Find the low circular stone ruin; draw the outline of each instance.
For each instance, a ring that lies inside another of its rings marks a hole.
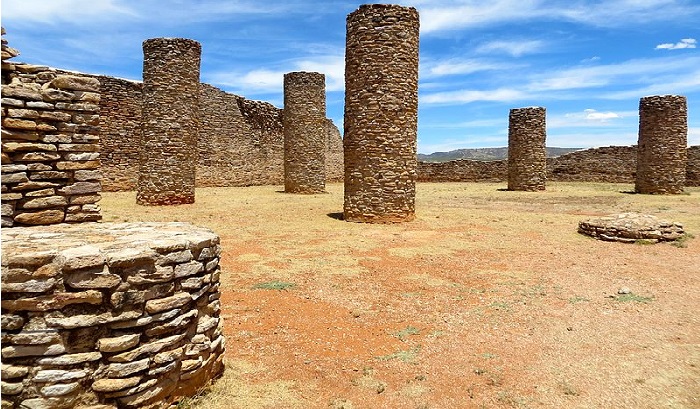
[[[654,216],[636,213],[623,213],[621,214],[611,215],[587,220],[579,222],[578,232],[601,240],[631,243],[641,240],[650,242],[673,241],[681,238],[684,234],[683,226],[680,223],[661,220]]]
[[[220,248],[218,236],[210,230],[185,223],[84,223],[2,229],[2,407],[109,409],[136,407],[141,408],[166,408],[183,396],[190,396],[223,372],[224,341],[220,316],[219,267]]]

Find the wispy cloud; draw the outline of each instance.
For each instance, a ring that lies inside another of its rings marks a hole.
[[[548,115],[547,120],[547,129],[566,128],[577,128],[581,127],[590,128],[621,126],[627,127],[631,124],[629,120],[635,118],[635,123],[638,116],[638,111],[599,111],[595,109],[588,108],[578,112],[571,112],[555,115]]]
[[[505,53],[515,57],[519,57],[526,54],[530,54],[541,51],[545,43],[539,40],[526,40],[524,41],[494,41],[483,44],[476,48],[475,52],[480,54],[501,53]]]
[[[430,104],[465,104],[477,101],[489,101],[510,102],[524,99],[526,97],[524,93],[516,89],[501,88],[492,90],[463,90],[443,92],[437,92],[423,96],[420,100],[421,103]]]
[[[654,49],[665,49],[669,50],[684,49],[692,49],[696,48],[697,40],[693,38],[685,38],[676,43],[665,43],[657,45]]]
[[[595,26],[615,27],[675,19],[682,21],[694,21],[700,13],[700,6],[684,0],[649,0],[645,1],[629,0],[611,0],[604,2],[595,2],[577,0],[569,1],[519,0],[497,0],[486,3],[475,0],[437,1],[414,1],[421,13],[421,29],[424,34],[514,22],[551,21],[566,21]]]
[[[464,75],[478,72],[510,69],[515,68],[514,64],[503,63],[478,59],[451,59],[442,61],[430,61],[422,62],[420,76],[422,78],[429,78],[452,75]]]
[[[134,17],[138,14],[118,0],[103,0],[99,1],[89,0],[54,0],[50,1],[40,0],[4,0],[2,6],[3,16],[11,16],[12,20],[27,22],[39,22],[47,24],[53,24],[65,22],[81,23],[96,22],[121,18],[125,16]]]

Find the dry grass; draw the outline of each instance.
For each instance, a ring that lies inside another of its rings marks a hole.
[[[685,249],[665,244],[639,246],[597,241],[575,233],[580,220],[597,215],[634,211],[684,223],[686,231],[700,237],[700,188],[687,188],[689,194],[673,196],[628,195],[631,184],[549,183],[545,192],[501,192],[502,184],[445,183],[417,185],[417,221],[394,225],[351,224],[336,219],[343,206],[342,184],[328,185],[328,194],[307,196],[282,194],[279,187],[215,188],[197,189],[196,204],[171,207],[136,207],[134,193],[105,193],[101,203],[105,221],[186,221],[211,228],[222,237],[223,312],[226,324],[228,365],[225,375],[204,396],[183,404],[194,408],[459,407],[570,407],[700,408],[700,322],[697,314],[700,298],[697,276],[700,271],[700,238],[687,240]],[[642,302],[620,302],[614,298],[617,288],[627,285]],[[265,288],[269,283],[285,283],[285,289]]]

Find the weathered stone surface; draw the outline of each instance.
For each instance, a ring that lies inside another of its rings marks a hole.
[[[66,198],[62,196],[50,196],[48,197],[43,197],[35,199],[28,200],[21,204],[21,208],[26,209],[43,209],[55,207],[66,206],[67,202]]]
[[[33,380],[35,382],[62,382],[80,379],[84,378],[89,374],[83,370],[40,370],[34,375]]]
[[[23,298],[15,300],[1,300],[2,308],[11,311],[21,310],[26,311],[44,311],[61,309],[68,305],[85,303],[90,304],[102,304],[102,293],[98,291],[90,291],[81,292],[70,292],[54,293],[50,295],[35,297]]]
[[[184,338],[186,334],[177,334],[150,342],[139,347],[131,351],[125,352],[108,358],[110,362],[129,362],[133,361],[144,354],[153,354],[158,352],[179,342]]]
[[[7,314],[3,312],[1,320],[1,326],[2,330],[14,330],[22,328],[24,324],[24,319],[22,316]]]
[[[42,211],[32,212],[28,212],[20,213],[15,215],[14,220],[17,223],[28,225],[40,225],[60,223],[64,218],[64,212],[61,210],[44,210]]]
[[[1,388],[2,395],[17,395],[21,393],[23,389],[23,385],[21,382],[17,383],[13,383],[2,381],[0,390]]]
[[[149,358],[145,358],[138,361],[129,362],[125,363],[112,363],[107,366],[105,370],[105,375],[110,378],[122,378],[133,374],[139,372],[146,370],[149,366]]]
[[[66,271],[76,270],[94,267],[102,267],[105,263],[105,258],[100,248],[92,245],[84,245],[79,247],[74,247],[66,249],[60,252],[60,256],[62,260],[63,268]]]
[[[48,397],[53,397],[67,395],[77,390],[80,386],[80,384],[76,382],[65,384],[60,384],[45,386],[41,388],[41,395]]]
[[[204,266],[202,263],[195,261],[190,261],[192,262],[179,264],[174,268],[174,274],[175,278],[181,278],[188,277],[192,275],[200,273],[204,270]]]
[[[169,297],[154,300],[150,300],[146,303],[145,308],[147,312],[152,314],[181,307],[191,301],[191,297],[189,293],[181,292]]]
[[[2,292],[15,293],[19,292],[36,293],[41,293],[46,292],[52,289],[56,286],[56,280],[51,278],[47,279],[32,279],[21,282],[3,282],[2,287]]]
[[[53,345],[11,346],[3,347],[1,354],[3,359],[33,356],[43,356],[58,355],[65,352],[65,347],[60,344],[53,344]]]
[[[2,379],[5,380],[12,379],[21,378],[27,375],[29,371],[29,368],[25,366],[18,366],[12,365],[2,364]]]
[[[70,329],[85,327],[91,327],[114,322],[130,320],[140,317],[142,313],[141,311],[126,311],[119,314],[115,314],[108,312],[97,315],[78,315],[66,317],[47,317],[46,321],[49,326]]]
[[[85,289],[106,289],[115,287],[121,283],[121,277],[118,275],[108,273],[109,270],[98,264],[94,268],[75,272],[65,275],[65,283],[72,288]]]
[[[61,342],[60,334],[56,330],[48,329],[44,329],[36,330],[28,329],[16,334],[8,335],[10,342],[15,345],[33,345],[56,344]]]
[[[545,189],[546,177],[546,110],[542,107],[529,107],[510,110],[509,118],[508,169],[508,190],[525,191],[537,191]]]
[[[100,88],[100,84],[97,79],[88,77],[67,75],[59,75],[54,80],[49,83],[48,87],[59,89],[77,91],[86,91],[99,92]]]
[[[41,365],[54,366],[66,366],[82,364],[82,363],[96,361],[102,359],[102,354],[98,352],[84,352],[86,353],[64,354],[59,356],[42,358],[38,359],[37,363]]]
[[[347,17],[345,72],[344,157],[345,172],[344,199],[344,220],[356,222],[385,223],[409,221],[415,219],[415,196],[418,90],[419,18],[416,8],[382,4],[370,4],[361,6]]]
[[[623,213],[621,214],[613,215],[581,221],[578,229],[579,233],[591,236],[606,241],[616,241],[628,243],[633,243],[639,240],[644,240],[650,242],[671,241],[676,240],[684,235],[683,227],[680,223],[661,220],[654,216],[635,213]]]
[[[100,379],[92,383],[92,389],[98,392],[113,392],[121,390],[135,386],[141,381],[142,377],[129,377],[131,378],[117,379]]]
[[[129,349],[138,345],[140,338],[140,334],[131,334],[117,337],[107,338],[103,338],[98,341],[98,347],[100,351],[105,352],[113,353],[114,352],[120,352]]]

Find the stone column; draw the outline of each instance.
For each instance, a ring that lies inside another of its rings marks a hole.
[[[546,110],[542,107],[527,107],[525,108],[511,109],[509,116],[508,163],[508,190],[525,191],[532,191],[545,190],[546,174]]]
[[[641,98],[639,105],[639,127],[635,192],[645,194],[678,194],[683,192],[686,176],[687,154],[687,102],[685,96],[671,95],[651,96]]]
[[[198,121],[200,86],[199,78],[201,47],[195,40],[176,38],[157,38],[147,40],[143,43],[144,61],[143,69],[142,114],[143,133],[141,147],[139,178],[137,188],[137,203],[143,205],[169,205],[193,203],[195,199],[195,173],[197,158]]]
[[[417,164],[416,150],[417,132],[419,33],[419,16],[415,8],[392,5],[369,4],[361,6],[347,17],[345,76],[344,149],[345,184],[344,220],[356,222],[385,223],[409,221],[415,218],[415,184]]]
[[[325,192],[325,155],[327,132],[326,115],[325,74],[313,72],[292,72],[284,75],[284,109],[283,118],[284,140],[284,174],[285,192],[312,194]]]

